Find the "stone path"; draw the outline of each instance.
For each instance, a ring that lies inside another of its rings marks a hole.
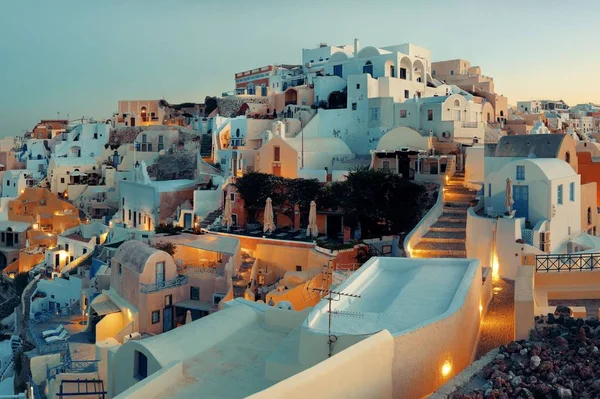
[[[502,345],[506,345],[514,339],[514,281],[506,280],[497,277],[493,283],[493,296],[487,311],[482,321],[479,340],[475,359],[478,359],[491,350]]]
[[[464,180],[464,174],[457,173],[448,181],[444,188],[444,206],[443,213],[422,238],[411,252],[411,257],[418,258],[466,258],[465,240],[466,220],[466,214],[471,202],[475,198],[476,192],[468,189],[463,186]]]

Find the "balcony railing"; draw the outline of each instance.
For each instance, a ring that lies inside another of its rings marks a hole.
[[[461,127],[466,128],[476,128],[478,127],[478,123],[476,122],[461,122]]]
[[[585,254],[558,254],[536,255],[536,272],[556,272],[589,271],[600,270],[600,253],[589,253]]]
[[[162,290],[179,286],[184,285],[188,283],[188,276],[178,276],[177,278],[158,283],[150,284],[141,284],[141,289],[139,290],[143,293],[148,293],[157,292]]]
[[[85,361],[70,361],[66,363],[62,363],[47,370],[47,380],[55,378],[57,374],[68,373],[92,373],[98,371],[98,360],[89,360]]]

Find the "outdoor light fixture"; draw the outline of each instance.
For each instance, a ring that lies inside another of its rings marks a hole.
[[[442,375],[443,377],[447,377],[450,373],[452,368],[451,363],[448,361],[446,361],[443,365],[441,369]]]

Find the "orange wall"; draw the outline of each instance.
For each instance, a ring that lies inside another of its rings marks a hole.
[[[578,164],[578,171],[581,176],[581,185],[594,182],[600,185],[600,162],[593,162],[591,157],[591,153],[587,152],[577,152]],[[597,203],[600,203],[600,191],[597,191],[596,195],[596,199]]]

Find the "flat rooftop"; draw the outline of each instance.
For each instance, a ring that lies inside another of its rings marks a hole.
[[[272,326],[267,326],[261,322],[255,322],[228,337],[219,343],[183,361],[183,376],[171,380],[166,384],[160,384],[163,388],[155,392],[151,398],[185,399],[190,398],[240,398],[247,397],[273,385],[278,382],[265,379],[265,361],[289,334],[289,330],[279,329]]]
[[[444,313],[455,307],[460,307],[475,275],[478,265],[476,261],[457,259],[418,259],[396,258],[373,258],[335,290],[339,292],[360,296],[361,297],[340,296],[338,301],[332,301],[332,311],[341,312],[332,316],[332,331],[339,334],[370,334],[386,329],[393,335],[398,335],[403,332],[428,324],[444,317]],[[316,331],[328,333],[328,301],[322,299],[306,320],[308,328]]]

